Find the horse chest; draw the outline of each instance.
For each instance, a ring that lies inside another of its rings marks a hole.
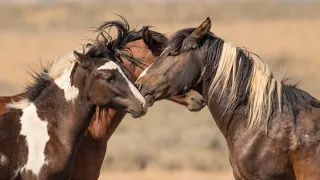
[[[20,119],[21,127],[20,135],[25,136],[26,142],[26,146],[28,150],[27,158],[27,162],[21,169],[22,173],[24,171],[31,171],[34,175],[38,176],[40,172],[42,167],[48,162],[46,162],[45,149],[46,145],[50,138],[48,134],[47,127],[48,122],[45,121],[40,119],[37,114],[37,110],[34,104],[31,104],[30,106],[23,110],[23,113]]]

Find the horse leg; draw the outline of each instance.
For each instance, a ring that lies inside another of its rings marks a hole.
[[[109,139],[124,117],[126,113],[121,112],[117,112],[111,109],[101,112],[94,117],[86,133],[82,139],[76,156],[76,160],[71,178],[71,180],[97,180],[99,177],[101,168],[105,155],[107,147],[107,143]]]
[[[179,96],[174,96],[167,99],[170,100],[179,104],[184,105],[188,107],[189,111],[199,111],[206,105],[204,100],[202,96],[198,92],[191,90],[190,91],[183,95]]]

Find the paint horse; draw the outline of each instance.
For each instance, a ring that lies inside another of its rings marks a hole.
[[[121,67],[112,58],[92,58],[76,52],[72,53],[54,62],[41,72],[35,75],[35,79],[33,84],[29,86],[26,92],[27,98],[8,105],[10,109],[8,112],[0,116],[0,179],[56,179],[58,180],[70,178],[72,168],[75,161],[75,154],[82,137],[86,131],[95,112],[96,106],[104,106],[128,112],[134,117],[139,117],[145,114],[147,110],[146,101],[127,77]]]
[[[107,28],[116,28],[119,32],[117,37],[114,39],[102,38],[102,40],[96,40],[94,45],[89,45],[88,48],[96,49],[94,54],[90,57],[103,57],[103,54],[108,52],[111,50],[117,56],[118,60],[132,76],[135,80],[141,73],[146,65],[150,65],[159,56],[162,51],[162,47],[167,40],[167,38],[158,32],[152,31],[145,27],[138,31],[130,29],[129,25],[124,18],[124,22],[116,21],[109,21],[104,23],[99,29],[102,31]],[[112,109],[101,108],[97,107],[97,112],[92,119],[91,123],[79,146],[76,158],[77,158],[71,179],[79,179],[94,180],[98,179],[105,154],[108,140],[124,117],[126,113],[121,111],[116,111]],[[181,96],[170,97],[169,99],[173,101],[187,106],[190,111],[197,111],[203,108],[205,104],[201,95],[192,90]],[[6,111],[5,104],[14,101],[19,101],[25,94],[21,94],[11,97],[0,97],[0,113]],[[90,167],[86,165],[90,163]],[[103,36],[108,37],[108,34]]]
[[[210,32],[211,22],[209,18],[197,28],[182,29],[174,34],[168,42],[163,53],[143,74],[137,81],[136,85],[149,104],[164,98],[182,93],[190,89],[194,89],[204,96],[213,118],[226,139],[229,151],[229,158],[234,174],[235,179],[262,180],[313,180],[320,179],[320,102],[309,94],[293,85],[289,85],[275,80],[267,65],[258,57],[252,53],[237,47],[223,40]]]

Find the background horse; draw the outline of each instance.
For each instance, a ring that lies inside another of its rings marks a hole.
[[[256,55],[223,40],[210,32],[211,23],[209,18],[197,28],[182,29],[174,34],[167,44],[164,52],[143,74],[136,83],[142,93],[150,104],[157,100],[182,93],[190,89],[195,89],[204,96],[211,113],[216,123],[227,140],[230,161],[236,179],[248,179],[252,180],[265,179],[283,180],[302,179],[315,180],[320,178],[320,102],[309,94],[293,85],[288,85],[283,82],[275,80],[267,65]]]
[[[111,107],[115,109],[130,112],[133,117],[139,117],[145,114],[147,110],[146,102],[140,93],[126,76],[120,66],[115,63],[111,58],[91,58],[88,56],[75,52],[57,60],[46,68],[42,72],[35,75],[34,83],[27,88],[26,94],[27,98],[8,105],[10,109],[8,112],[0,116],[0,157],[1,161],[0,166],[0,179],[69,179],[72,168],[75,161],[75,154],[82,137],[87,129],[94,114],[96,106],[102,106]]]
[[[152,64],[162,51],[162,48],[167,39],[164,35],[154,31],[150,31],[147,26],[139,30],[131,30],[126,20],[124,18],[123,22],[119,21],[109,21],[104,23],[98,30],[100,33],[93,45],[89,45],[88,48],[93,48],[92,53],[95,48],[95,53],[90,55],[92,57],[102,57],[107,56],[110,51],[117,56],[118,63],[123,64],[128,72],[134,80],[139,76],[146,66]],[[107,142],[124,117],[126,113],[122,112],[118,112],[112,109],[101,108],[97,107],[97,112],[93,118],[89,127],[84,137],[83,138],[77,153],[77,159],[71,179],[84,179],[88,180],[93,179],[98,179],[105,154],[107,146]],[[181,96],[171,97],[168,99],[187,106],[190,111],[198,111],[204,107],[202,96],[195,91],[191,91]],[[0,111],[6,111],[5,104],[9,102],[19,100],[22,94],[10,97],[3,97],[4,100],[0,104]],[[114,39],[110,39],[111,36],[105,32],[105,28],[112,28],[114,26],[118,32],[118,36]]]
[[[7,112],[8,109],[7,109],[6,105],[9,103],[13,102],[17,102],[24,98],[25,94],[23,93],[21,94],[20,94],[12,96],[4,96],[0,97],[0,114],[2,114],[6,112]]]

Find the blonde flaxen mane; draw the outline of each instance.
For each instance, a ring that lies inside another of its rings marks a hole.
[[[279,110],[281,114],[281,97],[282,83],[274,79],[270,70],[266,63],[258,57],[250,52],[246,52],[246,56],[252,61],[252,71],[247,84],[246,91],[248,95],[248,132],[253,130],[257,128],[263,119],[269,119],[272,114],[272,98],[274,97],[274,93],[277,92],[277,96],[279,105]],[[241,65],[243,59],[237,60],[237,55],[240,49],[236,47],[229,42],[224,42],[220,60],[219,60],[216,73],[210,85],[209,92],[209,102],[211,102],[213,94],[220,93],[220,99],[226,92],[230,93],[226,96],[228,97],[227,102],[231,104],[235,102],[238,90],[237,87],[238,82],[237,81],[236,74],[238,70],[237,66]],[[228,85],[231,81],[231,87],[228,91]],[[267,110],[266,115],[265,117],[265,111]]]

